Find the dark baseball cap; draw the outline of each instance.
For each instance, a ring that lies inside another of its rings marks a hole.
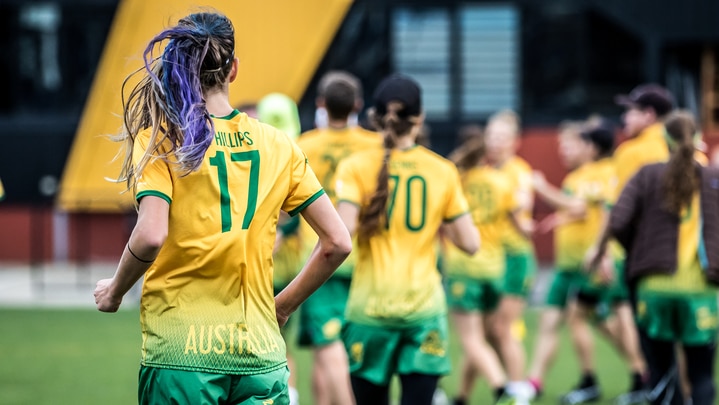
[[[413,79],[407,76],[399,74],[394,74],[382,80],[376,89],[373,96],[375,109],[379,115],[384,115],[387,111],[387,104],[393,101],[397,101],[402,103],[404,107],[397,115],[401,118],[406,118],[410,116],[416,116],[420,115],[422,110],[421,89],[418,83]]]
[[[646,108],[651,107],[656,112],[657,116],[663,116],[670,112],[674,107],[674,98],[671,93],[665,88],[657,84],[644,84],[638,86],[627,95],[619,95],[615,97],[615,102],[620,105],[629,108]]]
[[[615,128],[608,120],[600,119],[595,123],[591,124],[582,130],[580,133],[581,138],[594,144],[599,149],[601,153],[607,153],[613,149],[615,140]]]

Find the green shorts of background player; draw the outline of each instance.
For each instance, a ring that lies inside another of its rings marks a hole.
[[[691,389],[692,404],[715,404],[716,393],[714,368],[719,317],[717,309],[717,291],[707,291],[692,293],[673,293],[644,291],[640,288],[638,292],[637,309],[637,318],[649,371],[649,386],[654,388],[650,391],[651,403],[662,403],[668,394],[666,390],[661,390],[662,386],[676,387],[674,376],[676,345],[680,345],[685,357],[687,374]],[[668,384],[663,380],[670,380]]]
[[[533,249],[525,252],[511,253],[507,252],[505,255],[506,268],[503,280],[503,291],[506,296],[515,296],[526,300],[532,288],[537,267],[535,255]]]
[[[254,375],[229,375],[142,366],[139,373],[138,403],[142,405],[169,404],[187,405],[200,404],[221,404],[244,405],[270,404],[275,405],[290,405],[288,387],[289,369],[285,366],[271,372]]]
[[[334,275],[312,295],[304,302],[300,310],[298,342],[300,346],[312,348],[313,357],[312,385],[315,402],[320,403],[326,403],[343,402],[351,397],[351,388],[349,376],[347,356],[341,338],[341,333],[345,324],[344,316],[351,279],[344,276]]]
[[[405,327],[386,327],[348,322],[342,334],[344,343],[349,359],[349,367],[356,401],[362,404],[378,403],[389,398],[390,381],[393,375],[398,375],[402,386],[409,389],[402,389],[402,403],[422,403],[420,398],[432,398],[439,377],[450,372],[448,327],[446,314],[420,321],[416,325]]]
[[[303,303],[300,313],[300,318],[298,342],[301,347],[315,347],[327,345],[341,340],[341,331],[344,325],[344,317],[351,279],[347,277],[333,276]]]

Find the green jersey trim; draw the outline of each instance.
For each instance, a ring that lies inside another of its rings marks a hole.
[[[471,213],[468,210],[457,215],[447,218],[446,218],[442,221],[446,223],[452,222],[461,217],[464,215]]]
[[[309,198],[303,203],[300,206],[287,213],[291,216],[295,216],[320,197],[325,193],[324,189],[321,189]]]
[[[217,117],[211,114],[209,115],[213,118],[225,120],[229,120],[233,118],[239,114],[241,112],[236,109],[234,109],[231,113],[225,116],[219,117]]]
[[[136,196],[136,200],[139,202],[141,198],[148,196],[153,196],[161,198],[167,202],[168,204],[172,204],[172,199],[167,195],[159,191],[153,190],[146,190],[139,192]]]
[[[287,366],[287,362],[286,361],[270,366],[259,368],[254,368],[231,370],[220,368],[181,365],[173,364],[157,363],[146,361],[141,361],[141,366],[150,367],[195,372],[235,375],[257,375],[271,372]]]
[[[343,202],[346,203],[356,206],[357,208],[361,208],[361,206],[359,203],[349,200],[345,199],[341,199],[337,201],[337,206],[338,204]]]

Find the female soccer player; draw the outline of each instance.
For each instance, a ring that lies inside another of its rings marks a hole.
[[[503,224],[510,223],[518,224],[520,207],[517,202],[511,180],[508,176],[487,163],[485,153],[486,149],[483,135],[479,134],[467,139],[450,157],[460,170],[464,194],[469,203],[471,215],[483,242],[482,250],[474,255],[466,255],[451,244],[445,244],[442,266],[447,276],[448,301],[465,355],[460,391],[454,402],[457,405],[466,405],[477,372],[486,377],[495,394],[497,403],[526,403],[528,393],[516,392],[505,396],[507,378],[497,354],[487,341],[485,327],[486,317],[497,310],[501,299],[505,268],[505,252],[502,244]]]
[[[507,389],[513,393],[524,392],[524,374],[526,359],[524,347],[521,342],[521,334],[516,330],[524,330],[523,314],[536,271],[536,262],[533,244],[528,232],[522,232],[505,219],[504,230],[504,241],[506,268],[504,275],[503,296],[492,322],[491,334],[493,338],[493,342],[507,371],[509,382]],[[531,182],[532,170],[528,163],[516,154],[519,147],[521,129],[518,115],[511,110],[496,112],[487,122],[486,133],[487,156],[491,164],[509,177],[518,202],[521,208],[520,215],[522,229],[529,230],[532,226],[533,194]]]
[[[611,212],[608,229],[603,235],[591,267],[595,268],[606,251],[609,240],[612,235],[625,247],[627,254],[627,281],[636,286],[637,301],[636,310],[637,325],[644,341],[642,346],[649,369],[651,390],[647,398],[651,404],[666,404],[672,399],[676,375],[674,342],[681,343],[686,360],[688,377],[691,384],[691,400],[694,405],[715,404],[716,390],[714,379],[718,318],[716,285],[719,281],[719,170],[702,166],[694,159],[696,125],[691,113],[670,113],[665,122],[665,139],[670,151],[670,162],[651,164],[643,167],[628,182]]]
[[[305,302],[300,311],[299,345],[312,348],[313,358],[312,385],[315,405],[350,404],[353,398],[348,370],[347,355],[341,339],[341,331],[344,325],[344,317],[354,263],[354,255],[350,255],[330,279]],[[383,148],[381,135],[352,124],[351,117],[362,109],[362,89],[359,80],[347,72],[331,71],[322,78],[319,85],[321,92],[316,103],[323,107],[327,115],[327,126],[304,133],[298,141],[298,145],[306,155],[309,162],[331,200],[335,201],[335,173],[339,162],[358,151]],[[304,244],[311,251],[317,238],[302,231]],[[310,227],[302,226],[303,231]]]
[[[278,330],[297,307],[332,274],[351,249],[351,239],[301,152],[285,134],[231,108],[227,89],[237,74],[238,59],[234,55],[234,27],[225,16],[215,13],[198,13],[187,16],[152,39],[144,52],[145,73],[124,103],[124,139],[127,149],[122,175],[138,200],[139,217],[113,278],[99,281],[94,294],[99,311],[114,312],[120,306],[124,293],[145,274],[141,304],[143,344],[138,398],[140,403],[261,403],[288,404],[285,344]],[[301,273],[275,298],[272,291],[272,251],[280,209],[294,215],[301,213],[319,234],[319,245]],[[153,51],[165,41],[165,47],[157,58]]]
[[[374,109],[369,115],[376,127],[384,136],[385,148],[356,153],[339,164],[337,175],[338,212],[350,231],[358,236],[358,253],[347,305],[347,324],[343,337],[349,356],[352,386],[358,404],[389,404],[389,385],[392,375],[399,374],[402,387],[402,405],[430,405],[439,377],[449,371],[447,316],[445,297],[436,263],[435,242],[440,226],[445,222],[447,234],[458,247],[471,255],[479,248],[479,237],[470,217],[456,168],[448,161],[414,143],[423,123],[420,86],[412,79],[398,74],[382,80],[374,95]]]

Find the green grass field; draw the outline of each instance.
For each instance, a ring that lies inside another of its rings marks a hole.
[[[136,387],[139,361],[140,333],[137,309],[127,309],[115,314],[103,314],[92,310],[32,309],[0,309],[0,404],[131,404],[136,402]],[[546,379],[545,396],[535,404],[556,404],[558,396],[573,385],[580,376],[568,336],[564,332],[555,365]],[[598,338],[597,351],[598,376],[602,385],[606,404],[628,386],[628,374],[621,360],[606,343]],[[298,384],[303,405],[312,405],[309,380],[310,354],[306,351],[293,349],[298,366]],[[484,383],[479,383],[474,393],[473,404],[490,404],[490,394]],[[451,396],[457,388],[457,373],[453,374],[441,380],[441,385]],[[528,341],[532,343],[537,317],[531,310],[527,317]],[[453,339],[451,350],[455,370],[461,353],[458,343]]]

